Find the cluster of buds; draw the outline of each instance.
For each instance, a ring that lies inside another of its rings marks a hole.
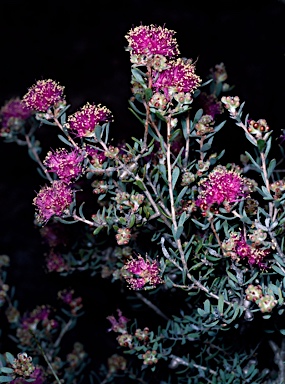
[[[213,78],[216,83],[221,83],[228,79],[228,74],[227,74],[225,66],[223,62],[219,63],[221,64],[216,64],[214,70],[212,67],[210,70],[211,73]]]
[[[71,290],[65,289],[63,290],[58,292],[58,298],[60,299],[66,304],[70,307],[71,313],[74,316],[78,314],[78,313],[82,308],[83,307],[82,302],[82,298],[80,297],[74,297],[74,290]]]
[[[183,173],[182,176],[181,186],[185,186],[189,185],[193,182],[195,181],[195,175],[191,172],[187,171]]]
[[[222,103],[226,104],[225,105],[225,107],[229,112],[231,117],[236,117],[238,113],[237,109],[240,105],[240,100],[238,96],[230,97],[232,96],[223,96],[221,99]]]
[[[66,362],[70,365],[65,369],[68,371],[73,371],[77,368],[83,363],[86,356],[87,355],[82,344],[78,342],[75,342],[73,348],[72,352],[67,355],[66,360]]]
[[[1,281],[0,279],[0,307],[2,307],[6,301],[7,297],[7,293],[9,289],[9,285],[6,284],[2,282]]]
[[[256,199],[248,198],[245,201],[245,211],[247,215],[255,215],[257,213],[257,209],[259,205],[259,203]]]
[[[158,362],[158,358],[156,357],[157,353],[157,351],[155,350],[147,350],[143,355],[142,353],[141,357],[143,360],[143,364],[146,365],[152,365],[157,363]]]
[[[256,229],[248,236],[250,241],[251,241],[253,246],[259,246],[263,244],[264,246],[264,243],[267,237],[267,233],[261,229]]]
[[[274,196],[273,196],[276,200],[281,198],[285,190],[285,179],[281,179],[283,180],[278,180],[270,184],[270,189],[274,192]]]
[[[251,284],[250,284],[245,291],[246,296],[246,300],[254,302],[259,306],[260,310],[262,313],[266,313],[271,312],[273,308],[277,305],[277,301],[273,295],[271,294],[267,294],[263,295],[262,289],[260,285],[253,286],[255,285]]]
[[[123,371],[126,369],[127,362],[125,358],[122,356],[115,354],[114,354],[108,358],[108,369],[109,373],[115,373],[120,370]]]
[[[110,145],[106,151],[105,150],[104,154],[107,158],[114,159],[117,157],[120,151],[121,150],[117,147],[113,147],[115,146]]]
[[[162,115],[166,110],[168,105],[168,101],[166,97],[162,94],[158,92],[155,92],[149,101],[149,105],[151,109],[154,108],[160,112]],[[155,111],[156,110],[152,111],[155,112]]]
[[[269,127],[265,119],[260,119],[257,121],[253,120],[249,120],[248,128],[247,129],[250,134],[254,135],[257,139],[261,139],[263,136],[263,134],[268,132],[269,131]]]
[[[127,245],[129,242],[131,238],[131,230],[128,228],[119,228],[115,237],[118,245]]]
[[[140,328],[136,329],[135,334],[135,336],[138,340],[143,341],[145,342],[143,343],[147,343],[149,340],[149,329],[150,328],[146,327],[142,330]]]
[[[197,174],[198,176],[202,176],[203,173],[207,171],[208,171],[208,170],[210,166],[210,161],[208,161],[198,160],[197,167],[198,171],[197,169]]]
[[[97,179],[92,182],[91,186],[93,189],[93,193],[96,194],[105,194],[108,190],[108,185],[102,180],[97,180]]]
[[[130,349],[134,348],[133,347],[133,336],[131,334],[126,333],[119,335],[117,338],[118,344],[123,347],[128,347]]]
[[[191,104],[193,101],[193,99],[190,93],[188,92],[178,92],[173,95],[174,101],[175,99],[179,106]]]
[[[168,65],[167,66],[167,61],[166,57],[160,54],[155,54],[157,55],[154,55],[151,61],[151,65],[154,70],[158,72],[160,72],[166,69]]]
[[[5,313],[6,316],[9,323],[12,324],[17,324],[19,320],[20,316],[20,313],[16,307],[12,305],[9,305],[6,310]]]
[[[12,367],[14,370],[14,374],[17,376],[23,377],[28,379],[35,369],[35,367],[32,362],[32,357],[28,356],[27,353],[19,353],[13,362]]]
[[[213,128],[214,121],[213,117],[210,115],[203,115],[195,125],[196,133],[199,136],[203,136],[214,131],[214,126]]]

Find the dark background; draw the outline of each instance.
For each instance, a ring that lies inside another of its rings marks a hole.
[[[112,111],[115,120],[111,127],[111,136],[118,138],[139,132],[141,128],[128,109],[128,99],[130,95],[130,70],[129,53],[124,50],[126,43],[125,36],[129,29],[141,23],[163,25],[177,32],[175,36],[182,56],[198,59],[196,73],[203,78],[207,76],[211,67],[224,61],[229,77],[228,82],[236,87],[233,93],[246,102],[245,110],[254,119],[265,118],[278,138],[285,126],[284,119],[285,83],[284,77],[285,63],[285,5],[282,1],[211,1],[166,1],[134,0],[116,2],[112,1],[93,2],[81,1],[74,4],[70,1],[43,2],[9,1],[0,2],[1,67],[0,74],[0,99],[1,105],[12,97],[22,97],[30,86],[40,79],[51,78],[64,86],[71,113],[88,101],[105,105]],[[15,286],[20,310],[32,310],[36,305],[54,301],[60,282],[57,278],[45,274],[43,270],[43,247],[38,231],[33,224],[34,213],[32,201],[43,181],[37,173],[35,165],[23,148],[13,144],[7,144],[0,141],[0,253],[10,255],[9,284]],[[104,360],[108,354],[108,347],[112,347],[111,336],[106,334],[106,315],[115,314],[121,299],[119,292],[114,294],[107,283],[95,278],[85,281],[86,300],[89,304],[89,329],[90,337],[82,336],[97,361]],[[219,136],[232,154],[244,149],[236,128],[230,127],[230,131]],[[55,134],[50,127],[41,131],[43,150],[49,150]],[[74,285],[80,290],[83,281],[75,280]]]

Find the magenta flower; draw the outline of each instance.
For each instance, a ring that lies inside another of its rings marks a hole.
[[[220,102],[217,97],[214,95],[209,95],[205,92],[201,92],[198,98],[200,104],[204,114],[212,116],[213,120],[218,115],[223,114],[224,110],[221,100]]]
[[[153,71],[153,87],[155,92],[159,92],[163,91],[165,97],[169,100],[171,100],[174,94],[179,92],[188,93],[193,93],[198,86],[199,86],[201,82],[201,78],[195,74],[195,65],[191,63],[184,61],[181,57],[176,60],[172,60],[168,63],[170,67],[160,72]]]
[[[130,258],[127,262],[122,269],[122,274],[131,288],[135,290],[150,288],[155,288],[156,285],[163,283],[163,281],[160,275],[159,266],[157,261],[151,261],[147,258],[145,259],[139,254],[137,259]]]
[[[53,107],[56,104],[64,100],[63,91],[64,91],[64,87],[60,85],[51,79],[45,80],[39,80],[29,89],[27,93],[23,96],[22,101],[27,108],[40,112],[47,112],[49,108]]]
[[[108,331],[112,331],[124,334],[127,333],[126,325],[129,320],[124,316],[122,315],[122,311],[119,309],[117,309],[118,315],[118,320],[113,316],[108,316],[107,319],[108,320],[110,321],[112,326],[111,327]]]
[[[24,121],[29,118],[32,114],[32,112],[24,105],[20,99],[20,98],[16,97],[16,98],[11,99],[5,103],[5,104],[0,110],[0,117],[2,128],[7,129],[8,129],[13,125],[14,125],[16,121]]]
[[[208,210],[208,208],[215,204],[220,205],[223,203],[226,208],[229,204],[237,202],[249,196],[250,191],[250,186],[247,181],[243,179],[241,175],[236,172],[231,170],[227,170],[224,166],[217,166],[208,176],[208,177],[200,182],[200,191],[198,197],[196,201],[196,205],[200,207],[204,211]]]
[[[154,25],[146,26],[141,25],[133,29],[131,29],[125,37],[129,44],[127,49],[131,52],[132,55],[141,55],[145,56],[150,57],[154,55],[160,55],[165,56],[170,58],[179,54],[180,53],[177,44],[176,39],[173,37],[176,32],[172,30],[158,26],[158,27]]]
[[[43,224],[47,222],[52,216],[61,216],[65,214],[69,214],[69,206],[73,199],[73,192],[70,187],[61,181],[53,181],[51,186],[46,186],[42,188],[34,199],[33,203],[36,207],[36,219],[38,223]]]
[[[101,151],[98,149],[89,145],[86,145],[85,149],[88,155],[89,157],[90,155],[91,161],[89,161],[93,164],[102,164],[106,159],[106,157],[104,151]]]
[[[84,156],[76,148],[69,153],[64,147],[53,152],[49,151],[44,161],[44,165],[49,168],[49,172],[53,172],[56,173],[60,180],[64,181],[66,183],[70,183],[72,179],[76,179],[80,175],[83,173],[83,167],[82,163],[84,159]]]
[[[264,249],[253,247],[248,244],[243,236],[241,236],[241,238],[237,241],[236,246],[236,252],[238,256],[242,259],[247,257],[249,265],[257,265],[261,268],[265,268],[265,264],[263,263],[263,259],[270,253],[270,249]]]
[[[61,254],[51,250],[49,254],[47,255],[46,260],[46,267],[48,272],[55,272],[60,273],[68,270],[69,268]]]
[[[66,125],[67,128],[72,130],[77,133],[78,137],[91,137],[95,136],[94,130],[96,125],[100,125],[101,123],[105,123],[111,121],[113,121],[113,117],[110,110],[103,106],[99,105],[91,105],[90,103],[86,103],[81,109],[68,117],[68,121]]]

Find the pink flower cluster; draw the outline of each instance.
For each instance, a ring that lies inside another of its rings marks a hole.
[[[233,259],[239,258],[242,259],[247,259],[250,265],[256,265],[261,268],[267,267],[263,261],[266,256],[270,253],[270,250],[261,248],[261,246],[254,243],[248,244],[245,238],[242,234],[237,232],[232,232],[229,239],[223,242],[223,247],[225,250],[225,256],[229,256]]]
[[[168,57],[172,57],[177,55],[180,53],[178,47],[176,39],[174,37],[175,31],[155,25],[145,26],[142,25],[130,30],[128,34],[125,36],[129,44],[128,49],[132,55],[140,55],[144,56],[151,57],[155,55],[162,55]]]
[[[110,331],[112,331],[124,334],[125,333],[127,333],[126,326],[127,322],[130,320],[126,318],[126,317],[122,315],[122,311],[119,309],[117,309],[118,315],[118,320],[112,315],[107,317],[107,321],[108,319],[111,323],[111,328],[107,330]]]
[[[161,279],[160,274],[159,266],[157,261],[152,261],[148,258],[144,259],[140,254],[136,259],[131,258],[122,268],[122,274],[124,278],[125,278],[131,289],[137,290],[151,288],[155,288],[159,284],[163,283],[162,277]]]
[[[64,87],[60,85],[56,82],[51,79],[45,80],[38,80],[33,86],[29,88],[28,92],[23,96],[22,101],[27,108],[40,112],[47,112],[49,108],[53,107],[56,104],[64,100],[63,91],[64,93]]]
[[[159,72],[153,71],[153,87],[156,92],[160,92],[163,91],[164,95],[168,100],[172,100],[173,94],[181,92],[186,93],[193,93],[197,87],[201,84],[201,78],[195,74],[195,65],[187,61],[184,61],[181,57],[176,60],[172,60],[168,63],[168,67],[163,71]]]
[[[60,180],[64,181],[66,184],[70,183],[72,179],[76,179],[77,177],[83,173],[83,168],[82,164],[84,157],[80,151],[76,149],[71,150],[73,151],[68,152],[64,147],[53,152],[49,151],[44,161],[44,165],[49,168],[49,172],[52,172],[56,173]]]
[[[82,304],[82,298],[80,297],[74,297],[74,290],[70,289],[65,289],[63,290],[58,292],[58,298],[64,303],[68,305],[73,315],[77,315],[80,309],[82,309],[83,305]]]
[[[232,170],[228,170],[223,166],[217,166],[205,179],[201,180],[200,184],[200,188],[198,197],[196,201],[196,205],[200,207],[203,211],[207,211],[210,207],[216,204],[219,205],[224,204],[225,208],[229,208],[229,204],[237,202],[249,196],[250,190],[251,192],[250,186],[246,180],[244,180],[240,174]]]
[[[53,216],[61,216],[65,214],[69,214],[68,208],[71,203],[73,199],[73,192],[68,185],[61,181],[53,181],[51,186],[46,186],[42,188],[34,199],[33,203],[36,207],[36,219],[39,224],[45,223]]]
[[[21,323],[22,323],[22,328],[25,329],[35,329],[39,323],[45,328],[49,329],[53,329],[57,327],[58,325],[57,321],[53,319],[50,318],[51,312],[52,312],[50,307],[48,306],[42,305],[44,306],[38,306],[32,311],[24,316]]]
[[[80,110],[69,116],[66,125],[66,127],[76,133],[78,137],[95,137],[95,132],[94,132],[96,125],[113,121],[113,117],[110,110],[104,106],[98,105],[93,105],[87,102]]]
[[[22,102],[20,98],[16,97],[16,98],[11,99],[4,104],[5,105],[1,107],[0,112],[0,118],[2,129],[9,130],[10,127],[15,124],[16,121],[24,121],[29,118],[32,114],[32,113]]]
[[[55,272],[60,273],[66,271],[68,271],[69,267],[66,262],[62,256],[62,254],[54,251],[52,249],[46,257],[46,267],[48,272]]]

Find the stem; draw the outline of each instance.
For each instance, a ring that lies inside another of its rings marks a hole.
[[[183,162],[184,167],[187,167],[188,162],[189,158],[190,140],[190,114],[189,111],[186,120],[186,132],[187,136],[185,146],[185,156]]]
[[[79,149],[79,147],[78,146],[70,136],[70,135],[65,132],[62,125],[61,124],[58,119],[54,117],[54,121],[56,124],[64,134],[73,146],[77,149]]]
[[[136,291],[136,296],[141,300],[148,306],[155,311],[158,315],[162,317],[166,320],[170,320],[162,311],[149,300],[144,297],[141,293],[137,292]]]
[[[277,381],[276,382],[280,383],[284,383],[285,381],[285,367],[284,363],[285,353],[285,341],[283,337],[281,344],[281,348],[278,347],[276,343],[271,340],[269,340],[269,344],[272,349],[274,353],[274,361],[277,365],[279,369]]]
[[[36,161],[43,171],[50,182],[54,181],[53,180],[47,171],[47,170],[40,159],[37,153],[34,149],[34,148],[31,143],[30,139],[28,135],[25,135],[26,142],[28,146],[28,147],[31,151],[32,152],[34,157],[35,157]]]
[[[167,124],[167,151],[166,155],[167,159],[168,184],[169,189],[169,193],[171,208],[172,221],[175,232],[177,229],[177,225],[175,209],[174,204],[173,187],[172,182],[172,168],[171,163],[170,142],[171,126],[169,117]],[[197,287],[205,292],[210,296],[218,300],[219,300],[219,296],[211,292],[201,283],[197,280],[189,273],[188,268],[183,249],[180,239],[176,239],[176,243],[180,256],[183,267],[183,271],[187,271],[186,275],[190,281],[192,281]],[[225,300],[225,304],[226,302],[229,306],[231,303]]]
[[[31,334],[35,340],[37,345],[40,350],[41,353],[50,369],[55,378],[57,383],[60,384],[62,384],[56,373],[53,368],[46,355],[35,334],[30,330],[29,330]]]

